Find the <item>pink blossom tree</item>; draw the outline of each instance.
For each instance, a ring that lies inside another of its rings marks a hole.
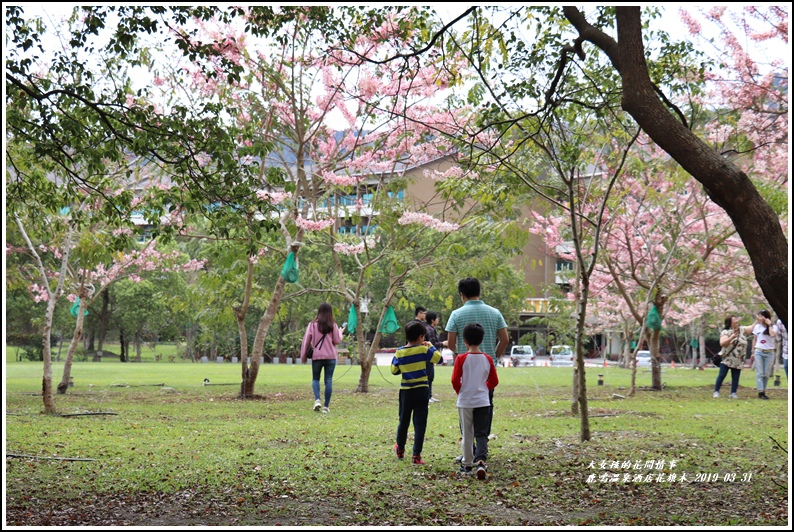
[[[76,324],[66,357],[62,379],[57,388],[59,394],[65,393],[69,384],[73,358],[83,330],[83,320],[87,307],[113,283],[124,277],[139,281],[141,273],[155,270],[164,271],[191,271],[204,265],[199,261],[191,261],[180,265],[181,255],[177,252],[165,255],[156,251],[154,240],[150,241],[142,250],[112,251],[127,243],[131,232],[128,221],[114,228],[105,217],[93,215],[103,210],[97,198],[84,193],[84,200],[56,213],[45,214],[43,219],[41,210],[37,214],[33,226],[43,221],[48,227],[48,234],[40,235],[42,242],[34,243],[39,228],[32,238],[19,214],[15,216],[16,225],[26,244],[26,249],[19,251],[29,257],[40,281],[30,285],[29,290],[35,302],[47,301],[43,330],[44,372],[43,390],[45,413],[55,413],[52,384],[50,341],[55,306],[65,292],[70,292],[68,298],[73,304],[79,297],[79,308],[76,313]]]
[[[241,397],[252,396],[266,336],[287,287],[286,280],[280,276],[273,288],[249,350],[244,320],[248,310],[255,266],[276,268],[289,252],[298,259],[307,235],[324,231],[338,222],[330,207],[365,185],[363,176],[385,174],[398,175],[404,166],[418,165],[450,153],[451,145],[432,137],[433,133],[454,120],[456,114],[444,111],[427,99],[447,84],[444,74],[431,67],[378,67],[362,62],[356,53],[331,49],[319,27],[306,17],[298,16],[264,42],[230,24],[199,23],[193,46],[213,46],[217,55],[204,64],[175,65],[174,71],[188,71],[187,80],[172,78],[173,86],[189,92],[191,105],[199,106],[208,101],[221,101],[237,132],[238,148],[230,156],[248,171],[232,184],[233,191],[217,188],[219,207],[209,212],[189,197],[192,192],[181,183],[164,194],[188,211],[188,218],[198,213],[219,220],[219,211],[225,210],[224,227],[212,222],[218,233],[245,242],[249,259],[257,255],[259,249],[267,249],[267,255],[257,262],[249,260],[242,301],[234,309],[241,341],[242,374]],[[371,30],[374,37],[360,34],[354,46],[371,54],[384,47],[398,46],[407,27],[395,16],[385,18],[382,25]],[[261,228],[277,229],[282,240],[263,243]],[[231,63],[240,68],[240,76],[226,76],[224,67]],[[207,167],[211,169],[215,155],[207,153]],[[329,125],[332,118],[343,127]],[[152,211],[150,218],[162,213]]]
[[[652,304],[663,319],[672,300],[692,292],[691,287],[715,286],[727,273],[741,271],[746,257],[731,251],[735,229],[723,211],[708,199],[700,186],[684,177],[679,179],[668,165],[646,162],[661,159],[652,151],[641,160],[647,161],[617,188],[619,203],[613,206],[604,234],[603,268],[610,276],[602,279],[624,298],[626,305],[638,324],[642,327]],[[661,389],[659,350],[660,330],[643,330],[641,336],[647,337],[652,357],[652,388]],[[702,316],[692,304],[691,319]]]

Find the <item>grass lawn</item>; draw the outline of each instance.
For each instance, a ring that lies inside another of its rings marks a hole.
[[[368,394],[355,393],[360,366],[337,366],[330,414],[313,413],[309,366],[262,365],[253,400],[237,400],[241,370],[239,364],[159,363],[75,362],[72,372],[75,384],[65,396],[55,396],[60,414],[107,412],[116,415],[42,416],[41,363],[5,362],[6,452],[24,456],[6,459],[6,526],[180,526],[203,525],[252,526],[544,526],[579,525],[660,526],[689,525],[786,527],[789,521],[789,408],[787,379],[769,390],[770,402],[756,399],[754,371],[743,370],[738,400],[728,399],[729,383],[723,384],[723,399],[711,398],[717,370],[663,369],[663,392],[639,390],[634,397],[613,400],[613,394],[626,395],[631,372],[618,368],[587,368],[592,440],[579,442],[579,419],[570,415],[571,368],[499,368],[487,480],[459,476],[453,458],[460,454],[459,432],[450,367],[437,367],[433,393],[442,400],[431,405],[421,467],[396,459],[392,450],[397,423],[398,380],[383,367],[373,367]],[[639,371],[638,386],[650,386],[650,372]],[[56,385],[61,376],[62,363],[52,369]],[[91,461],[55,460],[51,458],[83,458]],[[597,386],[598,374],[604,374],[604,386]]]

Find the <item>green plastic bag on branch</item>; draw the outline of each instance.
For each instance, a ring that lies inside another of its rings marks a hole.
[[[381,324],[380,331],[386,334],[392,334],[399,330],[400,326],[393,308],[392,306],[388,306],[382,322]]]
[[[297,262],[295,258],[294,252],[290,252],[288,255],[280,273],[287,283],[297,283],[299,278],[298,273],[298,269]]]
[[[78,315],[79,310],[80,306],[80,298],[76,297],[75,301],[70,309],[70,313],[75,317],[79,316]],[[84,316],[89,314],[87,310],[86,309],[84,312]]]
[[[357,311],[356,313],[355,305],[351,305],[347,321],[347,329],[350,334],[354,334],[356,330],[358,322]]]
[[[657,331],[661,330],[662,326],[661,318],[655,304],[650,311],[646,320],[646,325],[649,329]]]

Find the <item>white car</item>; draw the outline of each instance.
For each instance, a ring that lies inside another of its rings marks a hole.
[[[510,365],[517,367],[524,366],[535,366],[536,364],[534,349],[529,345],[516,345],[511,348],[509,355],[502,357],[502,365],[506,366],[508,357],[510,361]]]
[[[637,352],[636,359],[636,367],[651,367],[651,355],[650,351],[646,350],[641,350]]]
[[[571,346],[565,345],[552,345],[549,355],[550,355],[550,366],[574,366],[574,352]]]

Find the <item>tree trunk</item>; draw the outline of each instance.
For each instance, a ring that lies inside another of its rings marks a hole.
[[[651,330],[649,341],[649,348],[651,355],[652,387],[653,390],[662,391],[660,345],[661,330]],[[656,309],[661,319],[664,315],[664,308],[668,298],[660,293],[657,289],[653,304],[655,305]]]
[[[649,345],[651,356],[652,390],[662,391],[661,367],[659,351],[660,348],[659,343],[661,331],[652,329],[650,333]]]
[[[126,337],[123,330],[120,330],[119,334],[120,346],[120,362],[127,362],[127,347],[128,341],[127,343]]]
[[[265,340],[268,330],[274,319],[282,298],[286,283],[284,276],[279,276],[275,286],[273,294],[265,311],[259,322],[253,346],[250,367],[243,372],[242,395],[243,398],[253,397],[254,387],[258,373]],[[297,248],[292,251],[297,255]]]
[[[136,362],[140,363],[142,361],[141,356],[141,336],[140,331],[136,331],[135,335],[134,336],[134,343],[136,350]]]
[[[576,357],[575,363],[576,368],[572,375],[575,383],[574,390],[576,396],[580,420],[580,442],[589,441],[591,438],[591,433],[589,421],[589,410],[587,394],[586,375],[584,364],[584,347],[583,342],[587,311],[587,303],[589,296],[589,279],[587,275],[583,275],[581,281],[582,287],[578,303],[576,339],[575,341]]]
[[[706,363],[706,350],[705,337],[706,331],[705,320],[700,319],[698,334],[699,348],[699,368],[704,370]]]
[[[107,327],[109,319],[109,305],[110,299],[109,292],[107,289],[102,291],[102,305],[98,328],[97,341],[97,353],[94,358],[95,361],[100,361],[103,351],[105,338],[107,333]]]
[[[234,310],[236,318],[240,343],[241,375],[241,386],[239,396],[241,398],[247,397],[246,392],[246,383],[249,382],[249,372],[248,355],[249,357],[247,338],[247,333],[245,325],[245,315],[247,312],[247,308],[244,310],[236,306]]]
[[[58,394],[66,394],[71,376],[71,369],[74,355],[82,337],[84,317],[85,310],[88,304],[88,300],[87,295],[82,287],[79,291],[80,301],[79,308],[77,313],[76,322],[74,333],[67,352],[62,379],[57,388]]]
[[[368,350],[361,324],[357,329],[357,336],[358,350],[360,354],[360,365],[361,369],[358,384],[355,392],[360,393],[369,393],[368,384],[376,353],[378,349],[380,340],[382,336],[381,332],[377,331]],[[385,306],[379,322],[381,322],[386,308]]]
[[[52,326],[57,299],[51,293],[47,306],[42,337],[43,361],[43,369],[42,390],[45,414],[56,414],[54,398],[52,376],[51,336]]]
[[[85,348],[86,352],[91,352],[95,351],[95,332],[92,330],[88,333],[87,338],[85,344]]]

